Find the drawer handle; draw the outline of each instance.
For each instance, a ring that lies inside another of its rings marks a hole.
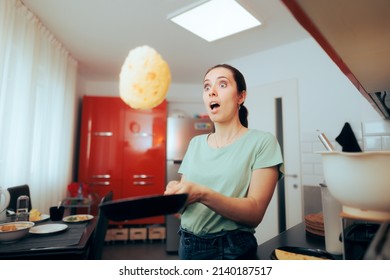
[[[133,179],[144,179],[153,178],[153,177],[152,175],[142,174],[135,174],[134,176],[133,174]]]
[[[104,182],[91,182],[90,185],[101,186],[109,186],[110,184],[110,182],[106,181]]]
[[[98,179],[108,179],[112,177],[108,174],[98,174],[96,175],[92,175],[91,178]]]
[[[140,181],[137,181],[133,182],[133,185],[142,186],[150,185],[154,184],[152,182]]]
[[[109,137],[113,136],[113,133],[111,132],[94,132],[93,135],[96,136]]]

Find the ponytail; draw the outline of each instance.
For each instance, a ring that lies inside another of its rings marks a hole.
[[[240,123],[245,127],[248,128],[248,118],[247,120],[248,115],[248,111],[246,107],[242,104],[241,104],[239,108],[239,113],[238,111]]]

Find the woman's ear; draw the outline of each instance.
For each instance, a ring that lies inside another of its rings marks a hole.
[[[242,91],[241,92],[239,96],[239,105],[242,105],[245,101],[247,94],[248,93],[244,90]]]

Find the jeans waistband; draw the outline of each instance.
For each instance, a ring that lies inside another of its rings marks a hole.
[[[243,235],[241,234],[245,235],[249,234],[252,235],[252,233],[251,232],[239,229],[227,231],[222,231],[215,233],[210,233],[206,234],[198,235],[181,227],[180,226],[179,233],[185,236],[190,236],[194,238],[197,238],[205,240],[211,240],[219,238],[229,238],[230,236]]]
[[[212,233],[203,235],[196,235],[186,229],[180,228],[179,233],[181,236],[180,241],[179,254],[182,259],[226,259],[249,258],[254,258],[257,250],[257,242],[255,237],[252,232],[241,230],[224,231],[216,233]]]

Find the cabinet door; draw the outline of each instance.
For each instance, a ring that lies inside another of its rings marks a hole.
[[[125,139],[124,147],[123,170],[123,184],[122,193],[123,197],[131,197],[151,195],[163,194],[165,189],[166,144],[166,101],[152,110],[126,110],[124,119],[125,119],[124,139]],[[162,223],[164,220],[162,216],[158,218],[143,219],[142,223]],[[140,223],[142,221],[138,220],[131,223]]]
[[[95,97],[87,96],[83,98],[81,129],[79,171],[79,181],[86,182],[92,187],[93,191],[101,197],[111,190],[114,192],[114,198],[120,198],[121,196],[123,151],[123,114],[124,104],[119,98],[109,97]]]

